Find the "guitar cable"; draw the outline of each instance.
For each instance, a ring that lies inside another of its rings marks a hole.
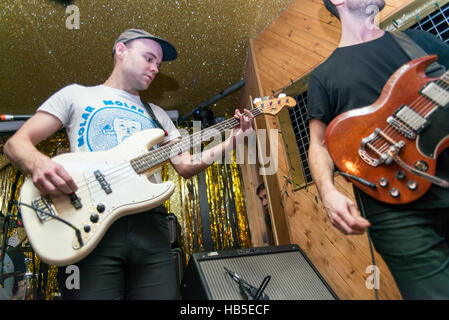
[[[376,270],[376,266],[374,253],[372,241],[369,229],[368,227],[367,232],[367,237],[368,239],[371,256],[373,268],[374,282],[374,292],[376,300],[379,300],[378,290],[376,284],[378,277]],[[357,201],[360,210],[362,214],[363,218],[367,219],[364,206],[360,196],[359,189],[356,187],[354,187],[355,191],[357,194],[357,199],[359,199],[359,201]],[[380,282],[380,277],[379,280]]]
[[[81,234],[81,231],[72,224],[69,222],[55,215],[52,215],[38,208],[36,208],[32,206],[22,202],[17,201],[15,202],[19,205],[23,205],[41,213],[42,213],[63,223],[67,225],[72,228],[75,232],[76,236],[80,246],[81,247],[84,245],[83,242]]]

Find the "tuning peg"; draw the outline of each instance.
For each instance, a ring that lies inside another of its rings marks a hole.
[[[255,98],[253,102],[255,104],[262,102],[262,100],[259,96],[259,98]]]
[[[286,96],[286,94],[284,93],[280,93],[278,96],[278,98],[285,98]]]

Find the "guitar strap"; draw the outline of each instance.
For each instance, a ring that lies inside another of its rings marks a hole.
[[[412,60],[425,56],[430,55],[424,50],[404,32],[397,30],[390,33],[407,55]],[[437,62],[435,60],[426,70],[426,74],[430,77],[440,77],[445,71],[445,67]]]
[[[155,121],[159,128],[163,130],[165,134],[165,136],[168,136],[168,134],[167,130],[165,130],[159,121],[156,117],[150,105],[145,101],[141,98],[141,101],[145,107],[147,111]]]

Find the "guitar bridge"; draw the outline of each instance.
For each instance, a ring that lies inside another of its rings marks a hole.
[[[110,185],[106,180],[104,175],[98,170],[97,170],[93,172],[96,179],[99,183],[101,187],[107,195],[108,194],[113,193]]]
[[[53,209],[53,204],[50,198],[46,197],[41,197],[31,202],[33,209],[35,209],[36,214],[39,219],[41,223],[45,223],[47,221],[51,220],[56,214],[54,210]]]
[[[361,139],[361,146],[358,151],[359,155],[365,163],[371,166],[376,167],[383,164],[390,165],[394,160],[392,155],[397,154],[406,144],[402,141],[396,142],[379,128],[376,128],[372,134],[365,138]],[[373,157],[368,150],[368,149],[374,153],[378,158]],[[380,146],[376,146],[375,143],[380,144]]]

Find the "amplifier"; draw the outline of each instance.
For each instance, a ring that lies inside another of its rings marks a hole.
[[[288,245],[284,246],[278,246],[222,250],[222,251],[194,253],[190,258],[181,285],[181,295],[183,300],[239,300],[243,299],[237,282],[226,272],[225,268],[237,274],[241,280],[245,281],[254,287],[259,288],[267,275],[271,277],[263,292],[267,295],[270,300],[334,300],[339,299],[300,248],[296,245]]]

